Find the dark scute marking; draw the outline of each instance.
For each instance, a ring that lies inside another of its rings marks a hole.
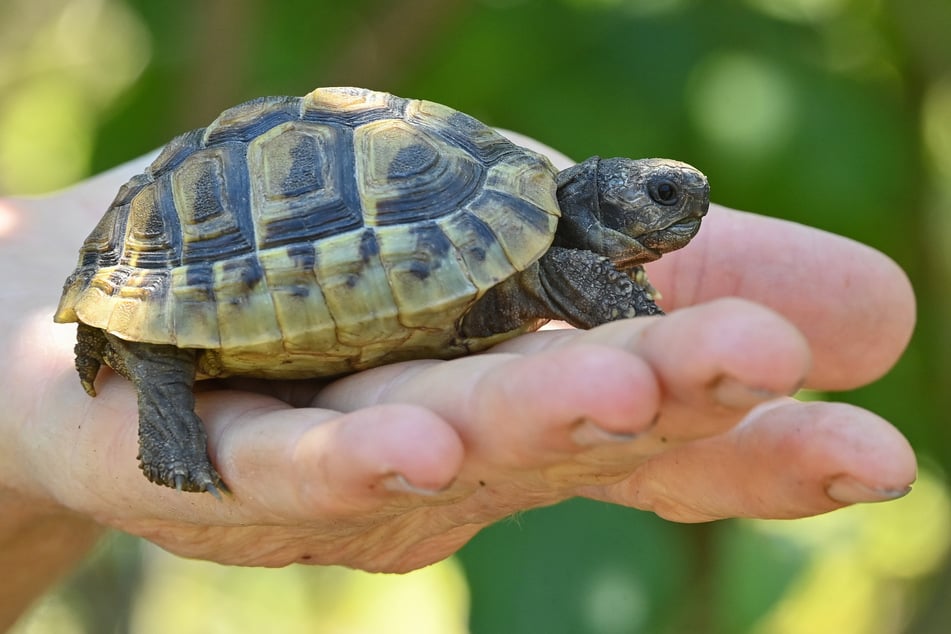
[[[388,166],[387,173],[388,178],[394,180],[412,177],[424,171],[436,161],[438,157],[434,148],[427,144],[413,144],[401,148]]]
[[[359,276],[355,274],[352,274],[347,276],[346,282],[346,286],[351,289],[356,287],[356,286],[359,281]]]
[[[437,259],[445,258],[453,247],[452,243],[441,229],[434,223],[420,223],[409,228],[409,230],[416,239],[416,252],[428,254]]]
[[[226,276],[230,277],[230,273],[237,272],[243,287],[248,290],[253,290],[260,283],[264,276],[263,268],[256,257],[245,257],[226,261],[223,265],[223,269]]]
[[[158,237],[163,234],[165,227],[161,213],[157,206],[153,206],[144,220],[144,226],[139,229],[144,236],[153,237]]]
[[[153,178],[146,173],[141,173],[134,176],[127,182],[121,186],[111,206],[123,205],[127,203],[143,188],[147,185],[152,182]]]
[[[408,228],[416,240],[414,251],[415,256],[409,265],[409,272],[418,279],[425,280],[435,270],[440,268],[444,260],[448,257],[453,245],[449,239],[435,223],[422,223]]]
[[[254,234],[253,221],[250,211],[250,191],[244,144],[236,142],[222,146],[224,150],[221,154],[222,162],[220,175],[224,182],[220,182],[217,169],[210,169],[197,180],[194,210],[181,210],[183,214],[193,213],[195,217],[182,219],[195,225],[217,213],[224,212],[224,216],[213,221],[219,227],[215,233],[207,232],[202,239],[185,244],[181,262],[185,264],[209,260],[214,261],[249,253],[254,250]]]
[[[147,253],[143,252],[138,254],[137,265],[141,267],[157,268],[170,268],[181,264],[182,231],[180,222],[171,189],[171,179],[166,176],[156,181],[152,186],[155,190],[155,209],[163,219],[163,232],[161,239],[164,246],[161,250]]]
[[[210,169],[203,172],[195,184],[194,194],[195,198],[193,212],[193,221],[198,224],[218,215],[224,211],[221,199],[221,192],[219,186],[219,179],[215,170]]]
[[[164,296],[168,290],[169,273],[165,270],[157,270],[141,275],[132,267],[121,265],[113,270],[105,280],[100,277],[92,280],[90,286],[112,296],[119,295],[124,288],[133,287],[139,289],[138,294],[147,298]]]
[[[153,246],[160,247],[161,238],[165,232],[165,220],[160,206],[160,202],[157,198],[158,192],[152,191],[150,197],[149,190],[143,190],[145,193],[139,195],[133,200],[131,208],[134,212],[134,217],[136,221],[132,227],[132,234],[136,239],[146,242],[152,242]],[[163,245],[167,247],[167,243]]]
[[[415,277],[420,280],[425,280],[430,276],[432,268],[429,261],[415,260],[410,263],[409,272]]]
[[[550,215],[532,203],[524,199],[494,191],[485,191],[485,201],[488,206],[507,207],[524,223],[530,226],[535,233],[549,233]]]
[[[467,134],[484,131],[486,127],[482,122],[467,114],[456,111],[449,117],[448,122],[451,127],[459,130]]]
[[[269,222],[262,230],[261,248],[265,249],[285,245],[315,241],[326,237],[338,235],[348,231],[361,228],[363,224],[363,218],[360,212],[343,204],[336,199],[333,204],[300,209],[295,215]]]
[[[315,204],[312,198],[305,196],[287,203],[293,212],[286,217],[270,221],[260,229],[263,235],[258,236],[262,249],[285,245],[312,242],[362,227],[364,223],[360,195],[355,180],[352,131],[346,128],[338,128],[332,147],[326,148],[327,158],[334,173],[332,180],[336,185],[335,196],[328,196],[319,204]]]
[[[166,269],[176,266],[180,263],[181,227],[168,184],[168,175],[159,180],[151,183],[140,192],[122,212],[126,216],[127,232],[123,235],[124,243],[119,263],[125,265],[131,265],[141,269]]]
[[[432,220],[453,212],[464,206],[479,190],[485,178],[485,172],[480,164],[469,160],[461,160],[454,156],[446,157],[440,156],[438,161],[434,161],[426,170],[415,177],[394,181],[388,184],[391,195],[378,201],[375,223],[380,226],[418,222]]]
[[[325,187],[321,178],[320,152],[316,139],[308,136],[298,136],[297,142],[290,151],[291,165],[287,175],[281,184],[281,191],[285,196],[292,197]]]
[[[124,227],[128,214],[128,206],[112,206],[106,212],[85,240],[80,252],[80,266],[110,266],[118,263],[120,252],[119,240],[123,238],[125,233]]]
[[[372,229],[367,228],[361,236],[359,251],[362,261],[366,263],[379,254],[379,246],[377,242],[375,234]]]
[[[289,258],[294,264],[295,268],[302,270],[313,270],[316,262],[316,255],[313,245],[309,243],[287,245],[286,252]]]
[[[310,288],[304,285],[293,285],[291,292],[291,296],[295,298],[307,298],[310,294]]]
[[[189,156],[202,147],[202,138],[205,132],[205,128],[198,128],[177,136],[164,146],[159,155],[148,168],[148,172],[154,180],[177,167]]]
[[[284,122],[298,119],[300,114],[300,97],[262,97],[245,102],[222,112],[218,119],[218,125],[207,135],[206,148],[221,144],[234,141],[246,143],[268,130]]]
[[[384,104],[378,104],[354,110],[314,109],[305,110],[302,114],[301,119],[307,121],[341,124],[351,127],[357,127],[366,123],[380,120],[396,118],[403,118],[409,100],[391,95]],[[364,89],[339,91],[344,93],[357,94],[363,93]]]
[[[462,148],[484,165],[494,164],[507,154],[522,151],[510,141],[493,130],[478,120],[464,113],[456,112],[448,117],[448,125],[434,125],[431,121],[420,122],[431,132],[444,139],[451,144]]]
[[[132,267],[124,266],[119,266],[111,272],[108,277],[108,281],[110,289],[110,295],[116,295],[125,284],[131,276],[133,271]]]
[[[193,264],[185,268],[186,285],[189,287],[202,290],[207,301],[212,301],[214,297],[214,272],[211,263],[204,262]]]
[[[465,214],[458,219],[454,228],[454,235],[461,234],[455,237],[467,257],[480,262],[485,261],[488,250],[498,242],[496,235],[486,223],[476,216],[469,214]]]
[[[80,289],[84,289],[88,287],[91,279],[95,273],[95,268],[88,266],[78,266],[66,279],[63,286],[63,292],[65,293],[74,288]]]

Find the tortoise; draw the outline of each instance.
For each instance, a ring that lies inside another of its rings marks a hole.
[[[140,466],[150,481],[185,491],[229,491],[208,458],[204,428],[194,409],[194,380],[235,375],[280,379],[331,377],[406,359],[455,357],[482,350],[557,318],[582,329],[633,316],[662,314],[641,265],[690,242],[708,208],[709,186],[703,174],[687,164],[664,159],[590,158],[559,173],[545,157],[515,144],[472,117],[437,103],[355,88],[320,88],[303,97],[263,97],[228,109],[207,127],[188,132],[170,141],[150,166],[125,184],[80,249],[78,265],[66,281],[54,321],[78,322],[75,364],[84,390],[95,397],[94,381],[103,363],[133,382],[138,397]]]

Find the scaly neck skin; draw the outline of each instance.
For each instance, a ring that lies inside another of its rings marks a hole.
[[[556,178],[557,188],[557,198],[562,215],[557,228],[554,245],[569,248],[581,248],[598,252],[600,245],[598,238],[602,224],[600,216],[600,207],[598,197],[597,173],[600,157],[594,156],[559,173]]]
[[[634,265],[659,259],[660,254],[644,247],[632,237],[606,227],[602,219],[598,175],[602,160],[596,155],[557,174],[557,196],[562,215],[557,228],[554,245],[567,248],[587,250],[610,259],[619,270],[630,270]]]

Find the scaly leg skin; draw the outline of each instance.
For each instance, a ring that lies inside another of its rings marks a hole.
[[[77,343],[74,348],[75,356],[75,366],[79,375],[81,383],[85,391],[92,397],[96,396],[94,383],[103,362],[103,357],[108,346],[101,330],[79,323],[77,333]]]
[[[194,411],[195,351],[165,345],[147,344],[125,341],[100,330],[81,325],[78,334],[76,366],[84,386],[93,396],[92,382],[101,363],[106,363],[118,373],[132,381],[138,396],[139,418],[140,467],[150,481],[185,491],[208,492],[221,500],[221,492],[229,491],[208,459],[206,435],[201,421]]]
[[[506,280],[488,291],[463,319],[460,330],[463,337],[484,337],[513,330],[534,319],[555,319],[565,321],[578,328],[588,329],[611,321],[638,316],[664,314],[653,300],[655,292],[645,278],[617,270],[609,259],[587,250],[552,247],[536,263],[521,273]]]
[[[609,259],[589,251],[552,247],[539,261],[539,281],[549,304],[555,311],[555,318],[564,320],[579,328],[592,328],[611,321],[640,316],[664,314],[654,301],[655,291],[644,276],[641,283],[633,276],[617,270]]]

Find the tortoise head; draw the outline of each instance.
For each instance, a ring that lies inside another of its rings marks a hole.
[[[699,230],[701,220],[709,207],[709,185],[705,176],[690,165],[667,159],[635,159],[619,158],[603,159],[593,157],[558,174],[558,198],[562,213],[556,236],[556,244],[570,248],[587,249],[609,258],[619,270],[628,270],[639,264],[658,259],[662,254],[685,246]]]

